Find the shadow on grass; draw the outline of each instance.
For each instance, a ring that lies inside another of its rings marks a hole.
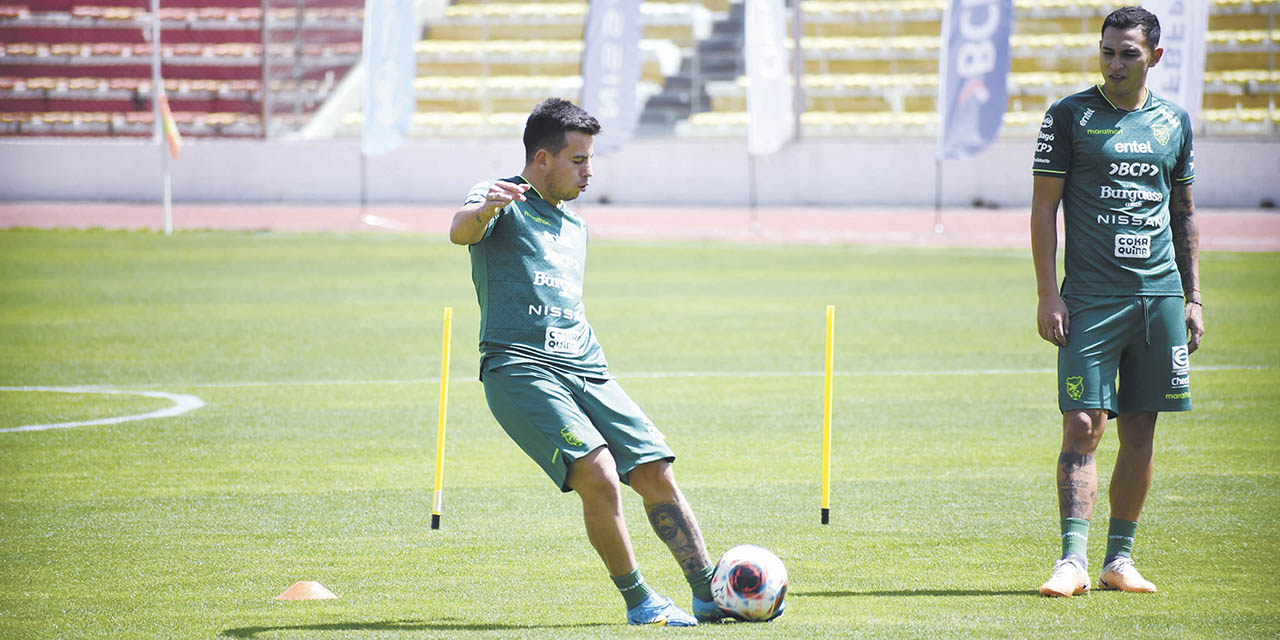
[[[894,597],[927,596],[941,597],[974,596],[1029,596],[1038,595],[1037,591],[1032,589],[1012,590],[996,590],[962,589],[947,590],[943,589],[915,589],[913,590],[880,590],[858,591],[832,591],[790,592],[794,595],[801,597],[826,597],[831,598],[854,597]]]
[[[467,624],[459,622],[429,622],[421,620],[390,620],[384,621],[332,623],[322,624],[249,627],[227,629],[222,632],[222,636],[232,638],[255,638],[260,634],[267,633],[295,631],[302,632],[400,631],[513,631],[547,629],[574,629],[615,626],[603,623],[544,625]]]

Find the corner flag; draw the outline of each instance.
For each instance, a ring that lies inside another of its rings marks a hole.
[[[169,149],[171,157],[176,160],[179,156],[183,145],[183,140],[169,105],[166,93],[162,85],[156,94],[162,122],[162,126]]]

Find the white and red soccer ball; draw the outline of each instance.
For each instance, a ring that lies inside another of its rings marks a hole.
[[[725,552],[716,565],[711,581],[711,589],[715,604],[736,618],[746,621],[768,621],[782,614],[788,582],[787,570],[781,560],[772,552],[762,547],[746,544],[733,547]]]

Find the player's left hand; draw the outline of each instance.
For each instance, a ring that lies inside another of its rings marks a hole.
[[[1198,304],[1187,303],[1185,306],[1185,314],[1186,324],[1188,331],[1188,353],[1194,353],[1197,349],[1205,332],[1204,326],[1202,305]]]

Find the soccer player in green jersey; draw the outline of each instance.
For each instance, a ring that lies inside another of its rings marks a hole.
[[[452,220],[450,241],[469,246],[473,281],[481,311],[480,373],[490,411],[508,434],[563,492],[575,491],[581,499],[587,535],[625,601],[629,623],[689,626],[726,617],[713,603],[709,582],[714,568],[693,512],[676,483],[671,464],[675,457],[657,429],[608,372],[604,354],[586,318],[582,296],[587,237],[585,222],[563,206],[589,186],[594,136],[601,130],[598,121],[573,103],[554,98],[537,105],[528,118],[524,133],[525,167],[519,176],[476,185]],[[642,497],[651,526],[675,557],[693,591],[693,617],[650,588],[639,571],[624,520],[621,487],[625,482]]]
[[[1066,597],[1088,592],[1087,536],[1098,489],[1095,453],[1109,418],[1116,418],[1119,447],[1109,489],[1110,513],[1107,548],[1098,588],[1151,593],[1157,588],[1139,574],[1131,558],[1134,536],[1153,473],[1153,440],[1158,412],[1191,410],[1189,354],[1197,349],[1204,331],[1198,272],[1198,235],[1190,187],[1194,177],[1191,124],[1185,110],[1146,89],[1147,72],[1161,60],[1159,21],[1152,13],[1137,7],[1124,7],[1110,14],[1103,23],[1100,45],[1102,83],[1058,101],[1048,109],[1038,136],[1034,165],[1031,240],[1038,293],[1037,326],[1040,337],[1058,347],[1058,392],[1063,421],[1063,437],[1056,472],[1063,555],[1040,590],[1041,595]],[[1065,276],[1059,289],[1056,270],[1057,210],[1061,202],[1065,229]]]

